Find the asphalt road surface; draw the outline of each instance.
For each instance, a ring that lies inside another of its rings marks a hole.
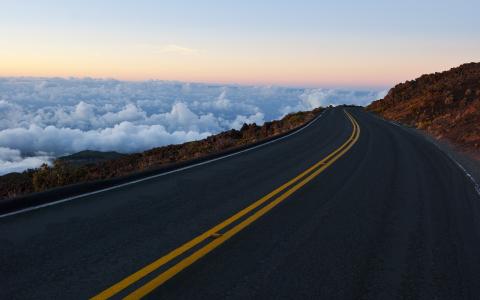
[[[347,108],[353,119],[342,108],[328,109],[319,119],[297,134],[253,150],[186,170],[56,205],[0,219],[0,299],[83,299],[94,297],[172,299],[427,299],[480,299],[480,198],[472,183],[454,162],[429,142],[407,129],[379,119],[358,108]]]

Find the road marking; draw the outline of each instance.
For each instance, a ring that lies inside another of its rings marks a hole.
[[[127,296],[125,299],[137,299],[143,297],[162,284],[226,241],[269,211],[316,177],[342,156],[355,144],[359,137],[360,133],[360,127],[354,118],[346,111],[344,111],[351,122],[353,126],[352,134],[342,145],[327,156],[297,176],[226,220],[167,254],[93,297],[90,299],[107,299],[113,296],[183,253],[191,249],[205,240],[246,215],[292,185],[295,185],[286,191],[277,198],[254,213],[204,246],[165,271]]]
[[[256,149],[260,148],[279,141],[299,133],[310,126],[323,116],[326,111],[326,108],[321,114],[311,121],[306,125],[286,135],[261,144],[246,149],[209,160],[173,170],[158,174],[139,179],[121,184],[106,188],[74,196],[51,202],[31,207],[29,207],[0,215],[0,218],[3,218],[40,209],[43,208],[56,205],[67,202],[77,199],[96,194],[120,188],[126,186],[149,180],[159,177],[165,176],[170,174],[179,172],[214,162],[231,157]]]
[[[426,135],[416,128],[409,128],[396,121],[390,121],[380,117],[375,114],[370,114],[373,116],[379,119],[379,120],[388,122],[395,126],[399,127],[406,132],[410,134],[414,134],[417,136],[421,137],[429,143],[435,146],[439,151],[445,155],[462,170],[467,178],[472,183],[474,188],[480,198],[480,184],[476,180],[459,161],[446,151],[437,143],[438,141],[434,139],[430,136]]]
[[[470,180],[473,185],[474,188],[478,195],[479,197],[480,195],[480,186],[476,181],[474,177],[469,173],[463,165],[454,158],[448,154],[449,153],[444,152],[464,173],[469,180]]]

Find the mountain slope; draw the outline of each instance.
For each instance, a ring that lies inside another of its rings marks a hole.
[[[414,80],[399,84],[390,90],[385,98],[374,102],[366,108],[381,115],[385,118],[397,121],[426,131],[439,139],[446,140],[452,143],[462,150],[471,154],[480,160],[480,63],[468,63],[444,72],[424,75]]]

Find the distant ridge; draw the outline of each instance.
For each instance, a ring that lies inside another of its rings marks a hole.
[[[387,119],[394,120],[426,131],[438,139],[445,140],[455,145],[461,150],[480,160],[480,63],[468,63],[444,72],[424,75],[414,80],[399,84],[390,90],[385,98],[373,102],[367,109],[381,115]]]
[[[69,155],[60,157],[57,159],[67,163],[77,165],[95,164],[96,163],[108,160],[120,158],[126,155],[113,151],[105,152],[89,150],[85,150]]]

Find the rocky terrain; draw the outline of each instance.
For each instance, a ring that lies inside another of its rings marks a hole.
[[[412,126],[427,132],[439,140],[448,142],[459,150],[480,161],[480,63],[468,63],[444,72],[424,75],[414,80],[399,84],[390,90],[385,98],[373,102],[367,109],[380,115],[387,119],[394,120],[407,125]]]
[[[261,126],[254,124],[244,124],[240,130],[230,130],[214,135],[202,140],[190,142],[178,145],[170,145],[156,148],[140,153],[125,155],[111,152],[107,153],[103,152],[85,151],[55,160],[52,166],[44,165],[37,169],[28,170],[21,173],[11,173],[0,177],[0,199],[11,198],[35,192],[39,192],[62,186],[78,183],[118,177],[156,168],[178,162],[186,161],[225,151],[257,142],[289,131],[303,125],[319,114],[323,110],[319,108],[312,111],[294,113],[287,115],[280,120],[265,123]]]

